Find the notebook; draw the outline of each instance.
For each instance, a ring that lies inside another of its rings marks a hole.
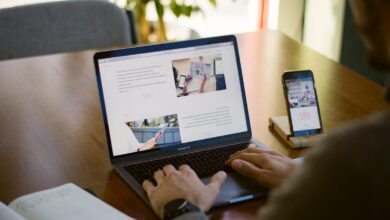
[[[232,153],[245,148],[253,141],[237,44],[235,36],[231,35],[169,43],[143,46],[99,52],[94,55],[94,62],[110,160],[113,166],[123,178],[147,204],[147,198],[141,186],[144,179],[153,180],[153,173],[167,164],[172,164],[177,167],[184,163],[189,164],[206,184],[213,171],[224,170],[228,173],[228,178],[222,188],[214,207],[242,201],[265,195],[267,189],[249,179],[242,177],[222,164]]]
[[[50,189],[25,195],[14,200],[7,206],[0,202],[0,219],[15,220],[50,220],[54,219],[59,220],[65,220],[69,219],[76,220],[88,220],[86,219],[103,220],[109,219],[116,220],[132,220],[132,219],[119,211],[90,194],[74,184],[70,183]]]

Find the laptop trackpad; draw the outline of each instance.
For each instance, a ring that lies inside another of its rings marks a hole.
[[[266,195],[268,189],[261,185],[257,182],[248,178],[242,176],[234,172],[230,172],[232,173],[228,173],[227,178],[220,190],[220,193],[213,207],[239,202],[252,199],[258,197]],[[201,180],[203,183],[208,184],[211,178],[205,178]]]

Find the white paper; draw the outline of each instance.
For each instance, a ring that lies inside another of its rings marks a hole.
[[[104,220],[108,219],[117,220],[128,220],[132,219],[80,188],[72,183],[70,183],[51,189],[30,194],[19,198],[14,201],[8,206],[29,220],[50,220],[54,219],[59,220],[66,220],[70,219],[75,220]]]
[[[3,220],[27,220],[21,216],[13,210],[8,207],[4,204],[0,202],[0,219]]]

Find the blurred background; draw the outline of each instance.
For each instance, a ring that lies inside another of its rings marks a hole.
[[[137,43],[143,43],[180,40],[194,38],[256,31],[266,29],[277,30],[297,41],[333,60],[347,66],[379,84],[384,84],[384,75],[379,74],[366,65],[363,45],[354,29],[348,1],[342,0],[211,0],[105,0],[116,4],[122,8],[132,11],[135,25],[138,33],[137,38]],[[45,2],[51,2],[55,0],[0,0],[0,10],[12,7]],[[146,31],[146,37],[139,34]],[[148,22],[149,27],[142,27]]]

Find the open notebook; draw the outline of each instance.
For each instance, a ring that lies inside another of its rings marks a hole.
[[[62,220],[68,219],[77,220],[84,220],[89,219],[100,220],[104,220],[108,219],[113,220],[130,220],[132,219],[114,208],[95,197],[72,183],[69,183],[58,187],[42,191],[29,194],[18,198],[13,201],[7,206],[0,202],[0,219],[15,220],[53,220],[51,219]]]

